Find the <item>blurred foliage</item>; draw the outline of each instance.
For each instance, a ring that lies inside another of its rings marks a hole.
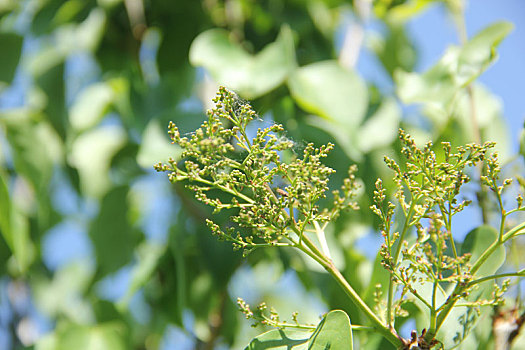
[[[319,314],[335,308],[346,310],[356,325],[362,321],[337,285],[298,254],[278,251],[255,252],[245,259],[211,236],[203,221],[212,213],[192,201],[188,189],[169,186],[162,175],[152,173],[152,165],[178,153],[163,132],[169,120],[174,120],[184,134],[199,125],[218,83],[234,88],[242,98],[252,99],[263,124],[272,119],[284,125],[299,151],[307,142],[336,144],[336,149],[326,162],[337,171],[333,179],[340,182],[349,164],[358,163],[364,191],[370,191],[376,178],[388,173],[381,161],[384,153],[395,157],[400,148],[395,135],[401,125],[419,140],[466,142],[496,140],[504,153],[509,145],[500,102],[485,86],[472,85],[480,132],[472,129],[466,86],[494,61],[496,46],[510,30],[510,25],[501,22],[482,31],[462,47],[451,47],[428,72],[413,73],[418,55],[405,24],[430,6],[445,6],[453,13],[461,1],[401,0],[354,1],[332,0],[208,0],[196,1],[142,0],[0,0],[0,216],[1,306],[9,316],[2,321],[2,342],[14,349],[167,349],[184,340],[198,349],[243,348],[258,331],[249,330],[234,302],[240,289],[253,304],[262,299],[280,299],[269,288],[291,274],[296,295],[288,295],[290,302],[280,301],[281,312],[291,312],[305,302],[315,305],[302,316],[317,324]],[[355,246],[358,240],[373,231],[375,222],[366,196],[360,197],[361,212],[342,216],[329,240],[337,264],[369,302],[373,299],[375,285],[385,279],[384,271]],[[354,67],[361,48],[377,55],[380,72],[397,87],[397,96],[363,79]],[[359,339],[369,349],[388,349],[378,336],[363,331]],[[396,97],[405,103],[421,104],[419,116],[408,118]],[[238,279],[254,271],[271,276],[247,283]],[[361,29],[363,40],[344,40]],[[367,22],[377,22],[380,32],[367,28]],[[488,335],[491,322],[483,324]]]

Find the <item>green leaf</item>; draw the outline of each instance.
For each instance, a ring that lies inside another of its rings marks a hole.
[[[100,277],[114,272],[128,263],[132,258],[137,239],[128,220],[128,205],[127,201],[128,187],[122,186],[111,189],[102,200],[99,214],[90,227],[89,234],[93,243],[99,269],[98,273]]]
[[[144,131],[142,137],[142,141],[140,144],[140,148],[137,155],[137,162],[142,168],[151,169],[152,165],[159,161],[166,162],[170,157],[177,159],[181,151],[177,146],[172,144],[166,136],[165,130],[161,128],[158,120],[154,119],[149,122]]]
[[[474,264],[490,245],[498,239],[498,232],[493,227],[486,225],[482,225],[468,233],[461,247],[461,254],[470,253],[472,254],[470,262]],[[476,273],[476,276],[487,276],[495,273],[504,263],[506,255],[505,248],[500,245],[485,262]]]
[[[72,127],[78,130],[84,130],[94,126],[100,121],[108,110],[110,105],[115,99],[115,92],[110,83],[101,82],[90,85],[83,89],[73,103],[70,109],[69,117]]]
[[[386,37],[377,36],[371,36],[367,44],[375,53],[390,76],[393,76],[395,70],[399,68],[405,71],[412,71],[415,65],[417,56],[415,48],[406,33],[405,26],[397,24],[387,23],[388,29]]]
[[[67,350],[71,349],[82,350],[123,350],[128,349],[126,329],[122,324],[114,322],[115,323],[106,323],[93,326],[85,326],[70,324],[61,327],[53,333],[39,340],[35,346],[35,350]]]
[[[11,83],[15,75],[16,70],[21,55],[22,49],[23,38],[17,34],[13,33],[0,33],[0,46],[2,49],[2,53],[0,56],[0,81],[7,84]]]
[[[408,0],[404,1],[374,1],[374,11],[377,17],[386,17],[389,21],[398,22],[405,22],[418,15],[423,11],[431,4],[440,0]]]
[[[439,108],[425,108],[424,112],[433,124],[431,129],[435,135],[431,138],[437,143],[440,141],[452,141],[453,146],[457,146],[472,142],[476,142],[477,137],[476,132],[473,127],[472,112],[472,102],[474,106],[476,120],[481,138],[481,143],[488,141],[492,141],[496,142],[495,149],[498,153],[500,161],[503,163],[511,157],[509,135],[503,113],[503,105],[501,100],[490,92],[487,88],[477,83],[473,83],[471,91],[472,97],[465,91],[461,91],[456,95],[455,106],[451,114]]]
[[[356,73],[341,66],[335,61],[323,61],[298,68],[290,78],[288,84],[291,93],[298,105],[306,111],[320,116],[327,119],[336,125],[343,128],[345,133],[350,134],[351,130],[361,123],[365,115],[368,103],[368,94],[366,86],[362,80]]]
[[[268,349],[283,350],[304,350],[308,349],[308,344],[311,332],[286,329],[274,329],[255,337],[245,349],[246,350],[264,350]]]
[[[448,109],[451,101],[458,91],[475,79],[493,63],[497,57],[495,50],[498,45],[511,30],[513,26],[507,22],[498,22],[484,29],[470,40],[462,47],[453,46],[447,49],[441,60],[434,66],[424,73],[409,73],[398,70],[394,73],[397,84],[397,92],[404,103],[417,103],[432,104],[439,108]]]
[[[125,145],[127,139],[124,131],[120,126],[114,125],[105,125],[82,134],[75,139],[72,144],[68,160],[71,165],[78,169],[81,183],[81,187],[84,194],[93,197],[100,197],[110,188],[111,184],[109,177],[109,171],[111,160],[116,153]]]
[[[313,333],[309,331],[285,329],[275,329],[255,337],[245,349],[248,350],[279,349],[286,350],[290,349],[299,350],[326,350],[330,349],[335,350],[353,350],[353,339],[350,321],[348,316],[344,311],[338,310],[333,310],[327,314],[319,324]]]
[[[397,138],[399,125],[401,118],[401,111],[396,101],[392,98],[386,98],[375,113],[369,118],[365,122],[359,129],[357,145],[362,152],[367,153],[374,149],[391,145]]]
[[[93,311],[91,303],[83,297],[92,282],[94,270],[89,261],[85,260],[65,265],[55,272],[50,280],[41,278],[37,278],[33,285],[34,300],[39,310],[49,317],[54,317],[65,316],[68,320],[78,323],[87,323],[94,319]]]
[[[343,310],[333,310],[327,314],[318,326],[308,343],[308,349],[317,350],[327,349],[338,350],[346,349],[351,350],[353,349],[353,338],[349,316]]]
[[[193,42],[190,49],[190,62],[196,66],[202,66],[208,70],[216,82],[234,90],[242,96],[251,99],[256,98],[272,90],[281,84],[295,67],[295,53],[292,33],[289,27],[283,26],[276,41],[268,45],[261,51],[254,55],[245,51],[240,44],[233,42],[228,31],[221,29],[211,29],[200,34]]]
[[[133,267],[130,285],[126,293],[118,303],[118,307],[121,309],[125,309],[134,295],[148,280],[157,266],[159,260],[166,250],[166,245],[159,245],[145,242],[136,249],[138,257],[138,263]]]
[[[456,78],[456,84],[464,86],[481,74],[485,70],[497,59],[497,55],[496,48],[500,43],[512,30],[514,26],[508,22],[497,22],[484,29],[468,41],[461,49],[458,59],[458,64]]]

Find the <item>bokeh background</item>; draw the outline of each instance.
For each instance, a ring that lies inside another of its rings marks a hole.
[[[297,309],[303,322],[316,322],[328,309],[341,308],[352,314],[355,309],[327,276],[296,253],[276,250],[256,251],[245,259],[228,244],[216,241],[203,223],[211,211],[195,203],[185,187],[169,185],[165,175],[154,173],[152,165],[178,153],[169,142],[165,128],[171,119],[186,133],[199,126],[219,83],[224,84],[252,102],[263,123],[281,122],[298,148],[307,143],[335,142],[337,149],[327,162],[341,174],[333,177],[336,184],[350,164],[358,163],[364,191],[370,191],[377,177],[388,175],[381,156],[396,152],[396,131],[401,125],[421,140],[451,140],[457,144],[476,140],[476,134],[462,109],[444,117],[420,106],[401,103],[397,94],[396,71],[426,71],[438,61],[449,45],[460,45],[464,23],[468,38],[495,21],[508,20],[515,28],[498,48],[499,59],[479,79],[480,136],[497,140],[509,168],[523,169],[521,158],[516,158],[525,114],[525,2],[521,0],[489,1],[351,0],[0,0],[0,302],[0,349],[240,349],[260,330],[253,330],[234,304],[238,295],[252,304],[265,300],[286,318]],[[341,269],[367,299],[373,299],[370,276],[380,240],[371,214],[365,210],[344,216],[334,227],[330,244]],[[481,223],[479,209],[472,208],[457,221],[459,238]],[[366,196],[360,206],[368,208]]]

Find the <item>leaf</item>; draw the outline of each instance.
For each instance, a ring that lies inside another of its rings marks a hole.
[[[208,70],[216,82],[230,88],[246,98],[253,99],[265,94],[281,84],[295,67],[295,53],[292,33],[289,27],[283,26],[275,42],[269,44],[261,51],[254,55],[249,54],[239,44],[232,41],[228,31],[221,29],[212,29],[199,34],[191,45],[189,57],[192,64],[196,66],[202,66]]]
[[[59,328],[57,331],[39,340],[35,346],[35,350],[67,350],[71,349],[82,350],[124,350],[128,348],[126,337],[126,328],[120,323],[114,322],[110,322],[92,326],[86,326],[70,324]]]
[[[161,129],[158,120],[154,119],[149,122],[144,131],[142,137],[142,141],[140,144],[140,148],[137,155],[137,162],[142,168],[151,169],[152,165],[159,161],[166,162],[170,157],[177,159],[180,153],[180,149],[169,141],[165,134],[165,131]]]
[[[280,349],[285,350],[291,349],[298,350],[326,350],[330,349],[335,350],[353,350],[353,340],[351,327],[349,317],[344,311],[338,310],[333,310],[327,314],[319,324],[313,333],[309,331],[285,329],[275,329],[255,337],[245,349],[246,350]]]
[[[100,197],[107,191],[111,184],[109,177],[109,171],[111,159],[126,143],[126,136],[124,131],[119,125],[105,125],[84,133],[79,136],[73,141],[68,159],[70,164],[78,169],[83,193],[88,196],[95,197]]]
[[[461,91],[456,95],[455,106],[451,114],[441,109],[425,108],[424,112],[433,124],[432,129],[434,134],[433,139],[437,144],[440,140],[447,141],[452,141],[453,146],[457,146],[472,142],[476,142],[477,136],[472,124],[472,101],[474,105],[476,119],[481,138],[481,143],[488,141],[492,141],[496,142],[495,151],[497,151],[500,159],[503,163],[511,156],[509,135],[503,113],[503,105],[501,100],[490,92],[487,88],[477,83],[471,85],[472,100],[467,91]]]
[[[374,2],[374,10],[375,14],[379,17],[387,17],[388,20],[396,22],[405,22],[418,15],[423,11],[431,4],[439,0],[407,0],[399,2],[385,1],[380,1]],[[396,4],[392,5],[389,4]]]
[[[0,46],[2,49],[2,53],[0,56],[0,81],[7,84],[11,83],[15,75],[16,70],[21,56],[23,39],[24,38],[14,33],[0,33]],[[0,86],[1,89],[1,83]]]
[[[126,293],[118,303],[118,307],[121,309],[127,308],[131,299],[134,295],[148,280],[157,266],[159,260],[166,250],[166,246],[144,242],[136,249],[138,257],[138,261],[131,273],[131,281]]]
[[[284,350],[304,350],[308,349],[308,343],[311,333],[312,332],[286,329],[274,329],[255,337],[245,349],[246,350],[263,350],[267,349]]]
[[[417,54],[414,45],[407,35],[405,26],[395,23],[386,23],[388,31],[385,37],[379,36],[373,36],[368,40],[367,44],[375,53],[390,76],[393,76],[395,70],[399,68],[405,71],[412,71],[416,62]]]
[[[467,234],[461,247],[461,254],[470,253],[472,254],[470,262],[474,264],[490,245],[498,239],[498,232],[493,227],[486,225],[482,225]],[[505,248],[500,245],[484,263],[476,273],[476,276],[487,276],[495,273],[504,263],[506,255]]]
[[[484,29],[467,42],[461,49],[458,59],[458,65],[456,77],[456,84],[464,86],[470,82],[478,76],[492,64],[497,58],[496,48],[500,43],[512,30],[514,26],[510,23],[501,21],[493,24]]]
[[[375,113],[360,127],[358,135],[358,147],[362,152],[367,153],[374,149],[389,146],[397,139],[399,123],[401,119],[401,111],[395,100],[391,98],[386,98]]]
[[[128,187],[124,186],[112,188],[102,199],[99,213],[90,227],[89,234],[92,240],[99,270],[99,277],[112,273],[125,265],[132,259],[137,237],[133,233],[132,228],[128,220],[128,205],[127,201]]]
[[[316,350],[329,349],[336,350],[353,349],[353,338],[349,316],[343,310],[333,310],[327,314],[318,326],[308,343],[308,349]]]
[[[100,82],[88,86],[80,92],[70,109],[69,117],[72,127],[78,130],[84,130],[94,126],[102,119],[111,104],[115,98],[115,92],[109,83]]]
[[[306,111],[320,116],[327,119],[343,129],[342,131],[350,135],[351,130],[361,123],[365,115],[368,102],[368,94],[366,86],[360,77],[354,72],[341,67],[336,61],[323,61],[298,68],[290,78],[288,84],[292,96],[300,107]]]
[[[90,263],[86,260],[65,265],[55,272],[51,280],[37,279],[33,285],[34,301],[39,310],[49,317],[53,317],[65,316],[69,321],[80,323],[85,323],[90,322],[93,318],[93,311],[91,303],[83,297],[92,282],[94,270]]]
[[[493,63],[496,59],[495,49],[512,28],[511,24],[507,22],[498,22],[484,29],[470,40],[462,47],[452,46],[448,48],[439,62],[425,73],[409,73],[398,70],[394,73],[397,84],[397,92],[404,103],[421,103],[432,104],[439,108],[447,109],[457,91],[465,86],[475,79]]]

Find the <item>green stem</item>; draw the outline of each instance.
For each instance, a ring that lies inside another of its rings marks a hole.
[[[402,232],[400,234],[394,255],[393,263],[394,269],[397,263],[401,249],[402,243],[404,241],[409,225],[413,210],[414,210],[415,201],[412,199],[408,212],[406,216],[405,221]],[[390,273],[388,294],[387,311],[387,317],[388,327],[392,329],[393,328],[392,321],[392,308],[394,292],[394,275]],[[387,231],[387,235],[389,234]]]
[[[323,258],[314,254],[308,254],[311,252],[302,246],[299,246],[300,249],[319,263],[338,283],[353,302],[366,316],[373,325],[373,327],[377,332],[381,334],[391,343],[397,347],[401,346],[403,344],[401,340],[394,331],[385,326],[381,320],[376,315],[361,298],[357,292],[353,289],[338,269],[334,265],[332,261]],[[306,243],[310,240],[305,235],[302,241]]]
[[[488,276],[469,282],[468,285],[469,287],[489,280],[506,277],[521,277],[525,276],[525,268],[521,270],[516,272],[513,272],[498,274]]]

